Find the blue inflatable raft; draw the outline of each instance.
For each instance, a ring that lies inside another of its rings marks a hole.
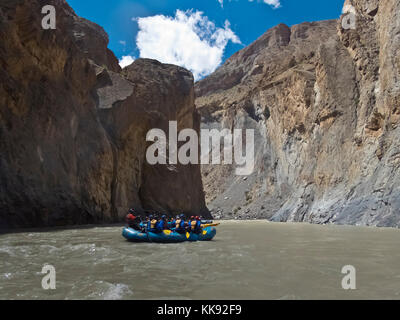
[[[212,227],[205,227],[200,234],[188,233],[182,234],[169,230],[165,230],[161,233],[153,233],[151,232],[145,233],[135,230],[131,228],[124,228],[122,234],[123,237],[128,240],[134,242],[143,242],[166,243],[179,243],[187,241],[191,242],[200,241],[211,241],[215,237],[216,233],[216,228]]]

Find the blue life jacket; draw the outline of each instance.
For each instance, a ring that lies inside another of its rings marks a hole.
[[[165,221],[163,220],[159,220],[161,221],[157,222],[156,227],[156,231],[158,232],[162,232],[165,228]]]
[[[198,233],[201,231],[201,223],[202,225],[201,221],[197,221],[196,224],[195,228],[195,232]]]
[[[179,232],[180,233],[184,233],[185,231],[185,223],[184,219],[181,219],[181,220],[178,227],[175,231]]]

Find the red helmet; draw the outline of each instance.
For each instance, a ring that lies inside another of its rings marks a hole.
[[[127,219],[129,220],[133,220],[137,218],[136,217],[130,213],[127,215]]]
[[[200,220],[200,217],[198,216],[195,217],[196,220]]]

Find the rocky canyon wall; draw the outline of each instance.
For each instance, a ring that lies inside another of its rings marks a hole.
[[[203,166],[202,175],[209,207],[216,216],[232,218],[265,218],[275,221],[287,221],[400,227],[400,2],[396,0],[348,0],[344,5],[352,5],[356,13],[355,28],[346,28],[342,20],[305,23],[289,27],[282,24],[268,31],[255,42],[234,55],[213,74],[196,84],[196,105],[202,115],[202,128],[255,129],[256,165],[253,174],[247,177],[236,176],[233,165],[217,166]]]
[[[122,71],[113,53],[107,49],[108,37],[104,30],[96,24],[78,17],[64,0],[0,0],[0,227],[43,226],[108,222],[120,221],[129,207],[134,207],[141,212],[155,210],[169,213],[208,214],[205,204],[199,166],[149,166],[145,160],[146,134],[152,128],[168,129],[168,121],[177,121],[180,128],[194,128],[199,130],[200,119],[194,106],[193,74],[180,67],[162,64],[156,61],[139,59]],[[57,14],[57,28],[53,30],[42,30],[42,7],[49,4],[55,6]]]

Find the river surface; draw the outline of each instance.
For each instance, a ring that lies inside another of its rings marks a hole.
[[[400,230],[356,227],[352,226],[320,226],[304,224],[284,224],[261,221],[244,222],[223,221],[213,242],[206,242],[175,244],[136,244],[125,241],[121,236],[122,227],[118,226],[68,230],[35,231],[0,235],[0,299],[233,299],[237,300],[254,299],[400,299]],[[56,290],[46,290],[42,288],[42,268],[46,263],[54,266],[56,273]],[[356,268],[356,290],[343,290],[341,268],[349,264]]]

